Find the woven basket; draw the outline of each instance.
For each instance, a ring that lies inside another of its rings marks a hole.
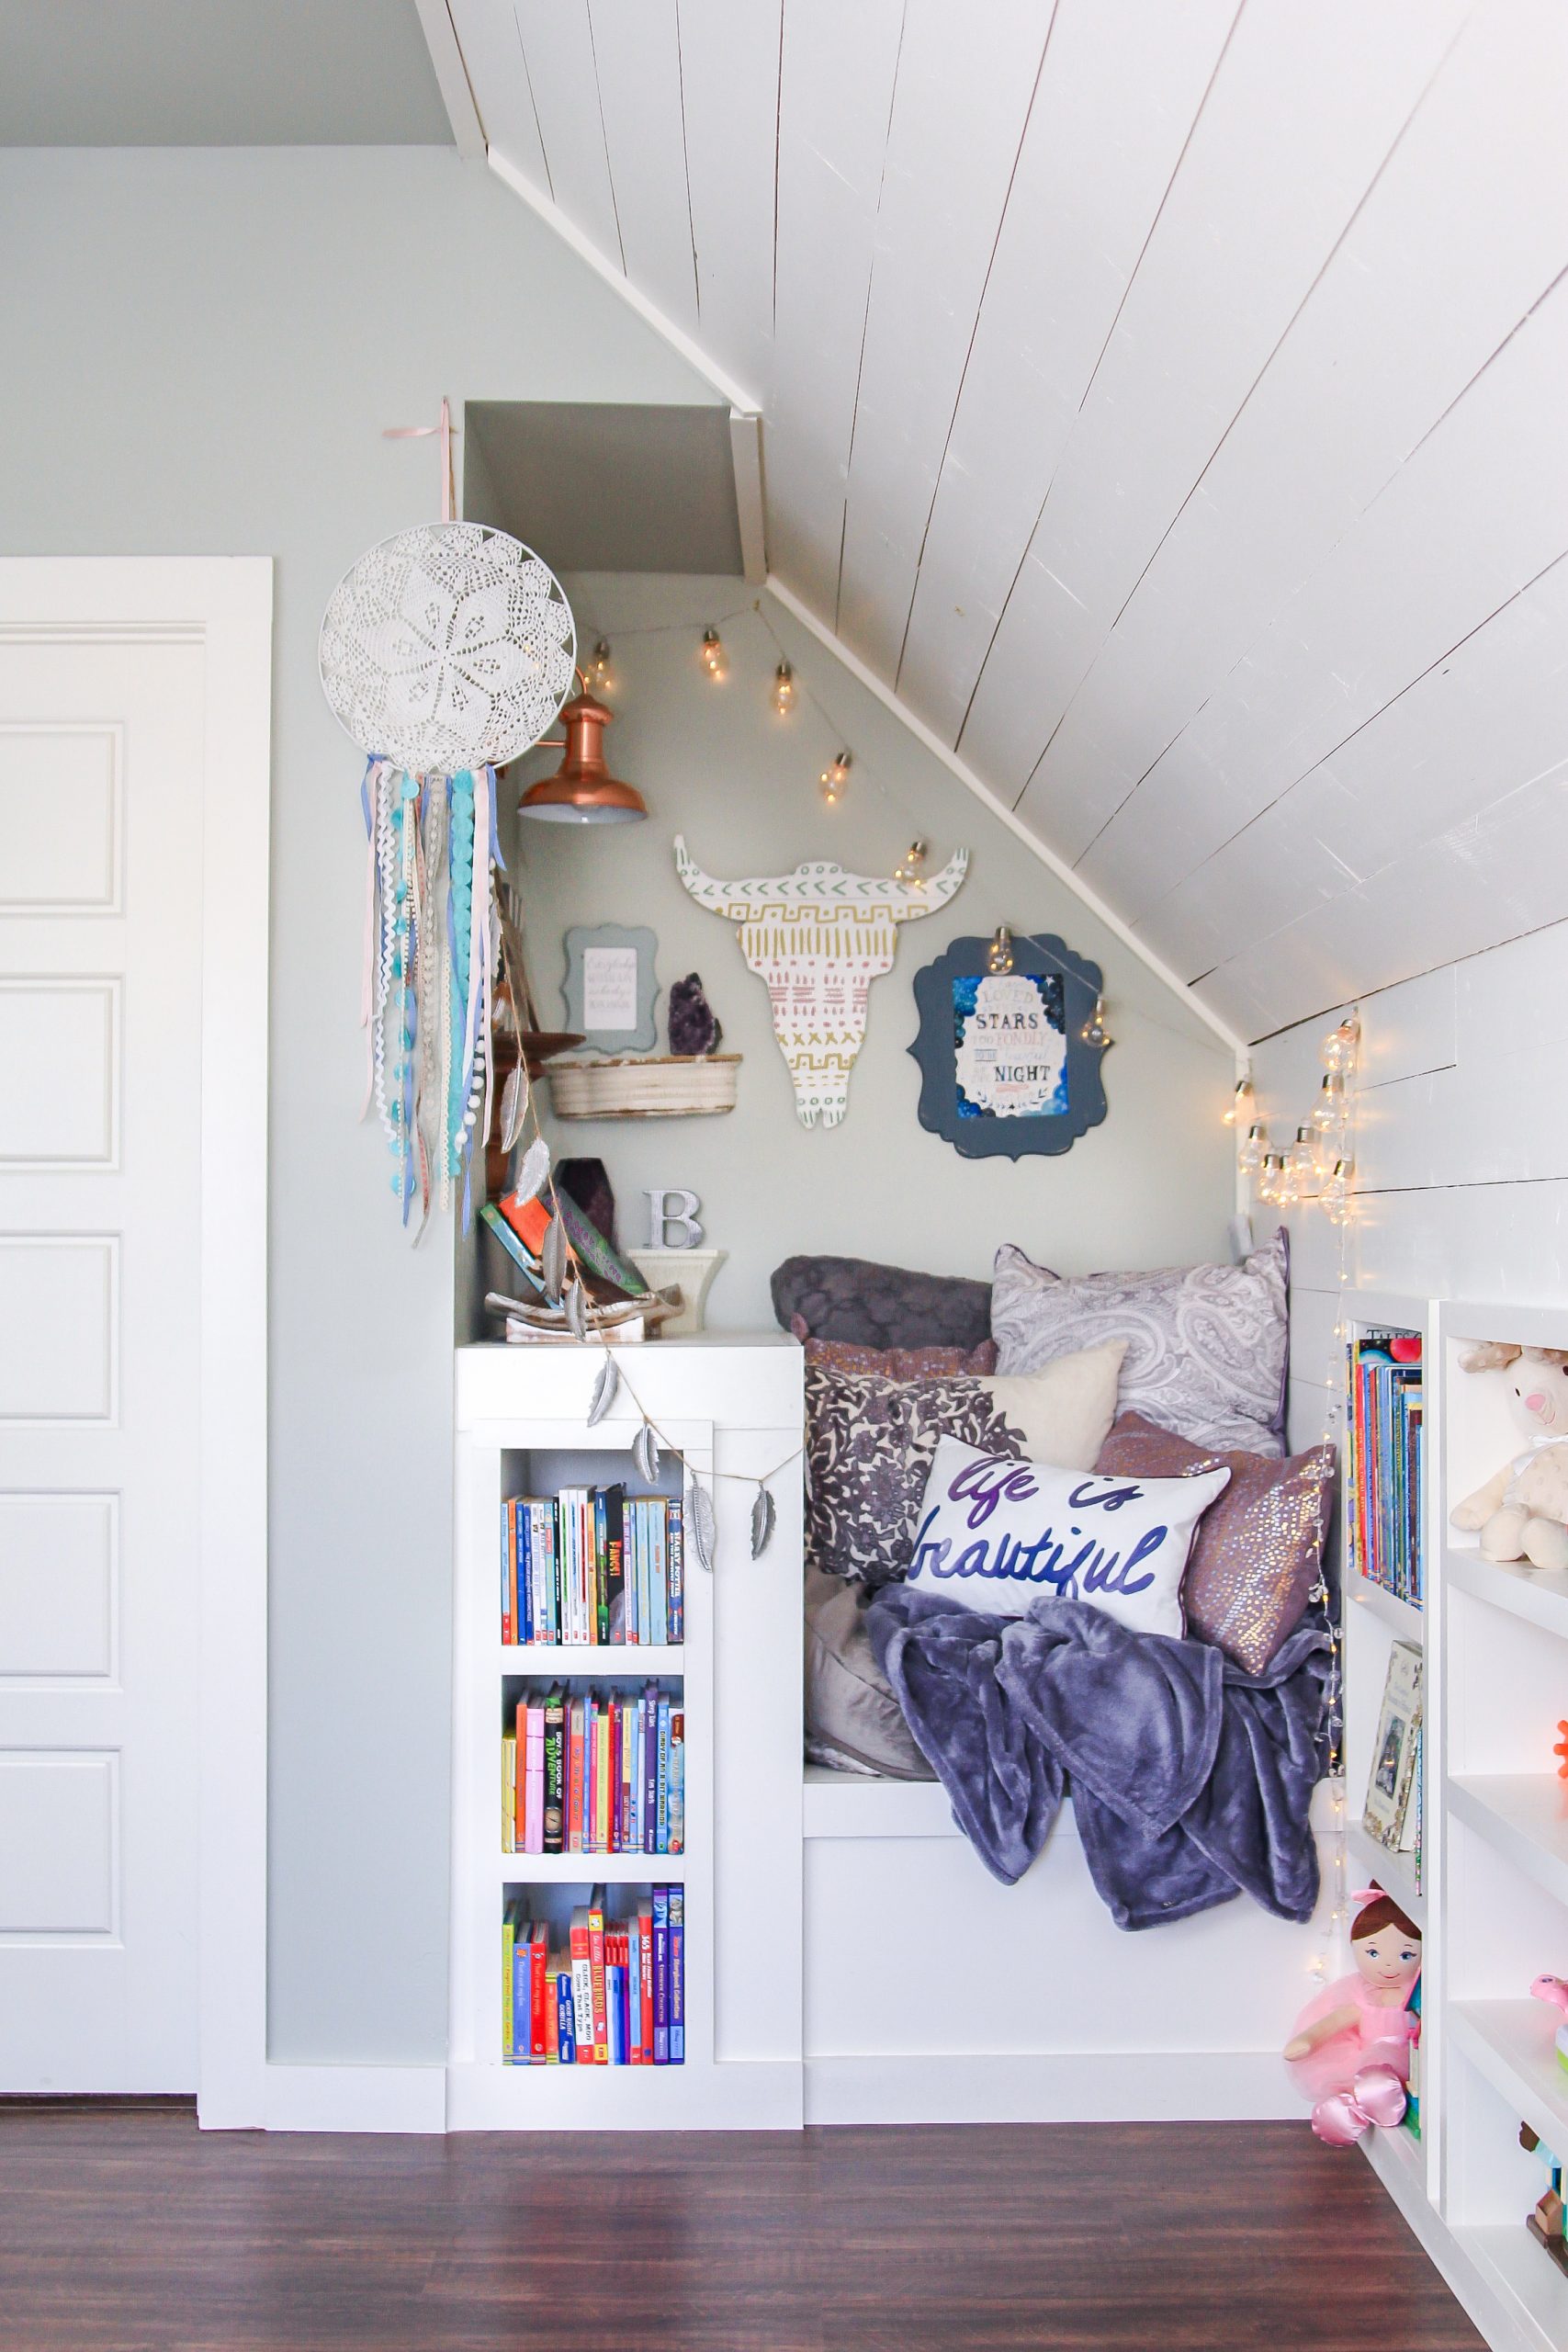
[[[557,1117],[604,1119],[707,1115],[728,1112],[736,1103],[739,1055],[627,1057],[592,1062],[558,1060],[547,1067]]]

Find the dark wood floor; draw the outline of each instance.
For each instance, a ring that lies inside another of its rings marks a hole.
[[[0,2107],[0,2345],[6,2352],[992,2352],[998,2347],[1114,2347],[1116,2352],[1471,2352],[1480,2342],[1357,2154],[1325,2150],[1301,2124],[809,2131],[806,2135],[365,2138],[199,2134],[188,2112]]]

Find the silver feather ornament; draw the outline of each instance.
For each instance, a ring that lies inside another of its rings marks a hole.
[[[508,1153],[514,1148],[521,1131],[524,1113],[524,1100],[522,1091],[522,1072],[520,1065],[509,1074],[502,1090],[500,1115],[502,1148]]]
[[[541,1272],[547,1296],[551,1305],[560,1305],[566,1279],[568,1256],[565,1230],[558,1215],[552,1218],[545,1235],[541,1253]]]
[[[613,1355],[606,1353],[595,1384],[587,1420],[588,1427],[596,1426],[607,1414],[615,1398],[620,1384],[620,1374]]]
[[[536,1138],[524,1154],[518,1170],[513,1191],[519,1202],[525,1203],[536,1197],[542,1188],[550,1170],[550,1150],[541,1136]],[[506,1148],[511,1148],[516,1138],[513,1134]],[[509,1090],[513,1080],[508,1080]]]
[[[710,1494],[694,1479],[688,1489],[687,1524],[695,1553],[702,1567],[712,1573],[716,1540],[716,1514]]]
[[[773,1535],[776,1522],[776,1510],[771,1494],[765,1485],[760,1485],[752,1509],[750,1520],[750,1536],[751,1556],[754,1561],[761,1557]]]
[[[648,1484],[653,1485],[659,1476],[659,1449],[652,1427],[645,1420],[633,1442],[632,1451],[634,1462],[640,1475]]]
[[[574,1280],[567,1285],[562,1301],[567,1326],[576,1340],[585,1341],[588,1336],[588,1327],[581,1283]]]

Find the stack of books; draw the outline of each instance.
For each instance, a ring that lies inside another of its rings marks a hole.
[[[503,1734],[502,1745],[502,1846],[503,1853],[616,1853],[678,1854],[684,1850],[684,1711],[682,1697],[649,1681],[640,1693],[552,1690],[518,1701],[514,1730]]]
[[[675,2065],[684,2062],[684,1897],[680,1886],[656,1886],[626,1918],[608,1917],[604,1887],[593,1888],[588,1904],[571,1911],[569,1949],[551,1951],[548,1923],[529,1918],[521,1899],[507,1904],[502,1925],[502,2056],[505,2063],[544,2064]]]
[[[566,1488],[553,1498],[512,1498],[502,1504],[501,1627],[503,1645],[679,1645],[683,1637],[684,1530],[682,1502],[663,1497],[626,1497],[623,1487]]]
[[[1348,1544],[1351,1571],[1416,1608],[1422,1605],[1423,1585],[1421,1532],[1423,1385],[1420,1339],[1413,1334],[1366,1330],[1353,1339],[1349,1352]]]

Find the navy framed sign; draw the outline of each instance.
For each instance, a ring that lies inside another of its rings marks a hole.
[[[1106,1044],[1087,1042],[1102,987],[1101,970],[1052,935],[1012,936],[1009,969],[994,971],[990,939],[960,937],[913,979],[920,1029],[909,1051],[921,1068],[919,1119],[968,1157],[1060,1154],[1107,1115],[1100,1064]]]

